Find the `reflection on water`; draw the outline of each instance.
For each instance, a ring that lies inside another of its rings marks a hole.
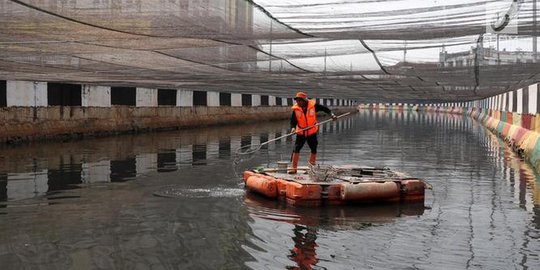
[[[0,149],[0,265],[7,269],[33,268],[60,269],[164,268],[169,269],[409,269],[532,269],[539,268],[540,193],[538,175],[503,143],[473,120],[454,115],[386,112],[363,112],[322,127],[319,146],[320,163],[329,164],[357,164],[367,166],[386,166],[427,180],[435,188],[427,194],[425,204],[404,204],[311,208],[294,207],[245,193],[242,182],[233,169],[234,150],[242,146],[260,143],[288,133],[288,121],[246,126],[220,127],[94,139],[61,143],[37,143]],[[268,145],[255,156],[239,165],[240,169],[289,159],[293,141],[289,138]],[[307,162],[309,150],[301,152],[301,166]]]
[[[271,200],[254,194],[246,193],[244,202],[250,212],[250,216],[259,219],[291,224],[293,233],[290,253],[287,257],[296,264],[292,265],[289,263],[286,269],[314,269],[319,261],[317,254],[317,240],[320,229],[326,235],[325,231],[346,230],[350,231],[367,229],[371,227],[394,222],[395,218],[407,216],[419,216],[423,214],[425,210],[424,203],[398,203],[374,205],[360,205],[332,206],[319,208],[303,207],[292,207],[282,202]],[[332,254],[331,258],[336,256]]]
[[[234,150],[241,146],[256,144],[275,138],[285,132],[283,123],[269,125],[270,131],[263,131],[262,135],[253,127],[247,135],[236,128],[213,128],[196,131],[183,131],[179,134],[171,133],[158,133],[150,135],[126,136],[111,138],[104,138],[75,142],[43,144],[38,143],[19,147],[5,147],[0,150],[4,156],[0,159],[0,200],[5,201],[13,201],[42,196],[50,192],[78,188],[83,184],[114,182],[122,182],[135,179],[140,176],[154,172],[164,173],[182,170],[182,167],[205,166],[217,160],[230,160]],[[275,150],[275,143],[270,147]],[[283,144],[283,141],[276,144]]]
[[[291,251],[291,253],[288,257],[298,265],[296,266],[286,268],[290,269],[310,269],[317,264],[318,260],[316,254],[316,250],[317,246],[316,242],[317,236],[317,229],[312,227],[299,225],[295,225],[293,230],[294,234],[293,240],[295,244],[294,248]]]
[[[284,222],[292,224],[300,224],[308,226],[314,226],[332,229],[360,229],[366,226],[371,226],[373,222],[378,223],[388,223],[393,222],[396,217],[407,216],[419,216],[423,214],[425,210],[425,203],[398,203],[371,205],[351,205],[320,207],[293,207],[282,202],[265,198],[255,194],[247,193],[244,199],[244,203],[252,215],[258,218]]]
[[[7,201],[7,174],[4,173],[0,173],[0,202],[5,201]],[[0,205],[1,208],[3,206],[1,205]]]

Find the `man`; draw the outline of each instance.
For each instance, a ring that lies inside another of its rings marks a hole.
[[[298,92],[295,97],[296,104],[292,106],[291,127],[291,133],[296,132],[296,140],[292,158],[292,167],[289,173],[294,174],[296,173],[299,159],[299,153],[306,141],[311,150],[309,161],[310,164],[315,165],[316,161],[317,147],[318,144],[317,137],[318,126],[303,130],[308,127],[313,126],[317,124],[316,113],[322,111],[330,115],[335,120],[337,118],[328,107],[316,103],[315,100],[308,100],[307,95],[302,92]]]

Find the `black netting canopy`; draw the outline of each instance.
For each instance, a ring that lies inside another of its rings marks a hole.
[[[540,58],[537,53],[536,38],[538,34],[536,0],[503,0],[491,1],[469,0],[157,0],[0,0],[0,79],[41,80],[113,85],[129,85],[289,96],[297,90],[303,90],[316,97],[351,98],[364,102],[423,102],[468,101],[516,89],[540,81]]]

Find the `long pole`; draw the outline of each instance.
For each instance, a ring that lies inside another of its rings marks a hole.
[[[261,143],[261,146],[265,145],[272,142],[279,140],[292,135],[296,134],[296,131],[281,136],[267,141],[263,143]],[[330,118],[330,119],[325,120],[317,123],[317,124],[301,129],[300,131],[304,131],[321,125],[334,120],[335,119]],[[350,112],[349,112],[336,116],[336,118],[341,118],[350,114],[352,113]]]
[[[327,50],[325,47],[324,62],[324,75],[326,75],[326,68],[327,54]]]
[[[272,70],[272,34],[273,28],[272,30],[273,25],[273,21],[271,19],[270,21],[270,40],[269,57],[269,71],[271,74]]]
[[[262,148],[262,146],[263,146],[270,143],[293,135],[296,134],[296,131],[289,133],[273,139],[269,140],[258,145],[256,148],[247,150],[247,151],[242,152],[242,149],[249,147],[251,148],[251,145],[246,145],[248,146],[241,147],[236,150],[236,154],[239,155],[251,154],[256,152]],[[326,120],[317,123],[317,124],[302,129],[299,131],[304,131],[326,123],[335,120],[331,118]],[[349,112],[336,116],[336,118],[340,118],[351,114],[353,112]]]
[[[533,3],[533,51],[535,59],[537,59],[538,50],[537,45],[537,34],[538,36],[537,27],[537,0],[534,0]]]
[[[499,49],[500,51],[499,46],[499,35],[497,32],[497,65],[501,64],[500,63],[500,53]]]

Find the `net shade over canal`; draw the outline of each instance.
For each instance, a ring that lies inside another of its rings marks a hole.
[[[386,166],[427,180],[435,188],[427,193],[425,205],[409,204],[373,205],[360,207],[294,208],[245,194],[240,178],[231,169],[235,148],[277,137],[288,132],[287,123],[280,122],[251,126],[238,126],[94,139],[76,142],[36,144],[0,148],[0,264],[4,269],[37,268],[47,269],[80,268],[109,269],[113,268],[218,269],[282,269],[312,265],[316,269],[386,269],[390,268],[449,269],[535,269],[540,267],[539,220],[539,179],[528,164],[520,159],[503,143],[473,120],[459,116],[421,113],[365,112],[330,124],[321,129],[319,151],[322,164],[360,164],[368,166]],[[263,149],[260,155],[240,166],[255,166],[289,157],[293,141],[284,140]],[[307,160],[307,149],[302,149],[301,162]],[[168,193],[166,197],[154,196],[156,192]]]
[[[77,82],[101,85],[160,87],[225,92],[241,92],[283,96],[290,96],[294,90],[309,90],[312,95],[325,98],[361,98],[365,101],[422,102],[469,101],[517,89],[538,81],[539,59],[536,41],[538,34],[536,1],[468,0],[436,1],[393,0],[389,1],[298,0],[292,1],[246,0],[96,1],[89,0],[57,1],[0,0],[0,78],[8,79]]]

